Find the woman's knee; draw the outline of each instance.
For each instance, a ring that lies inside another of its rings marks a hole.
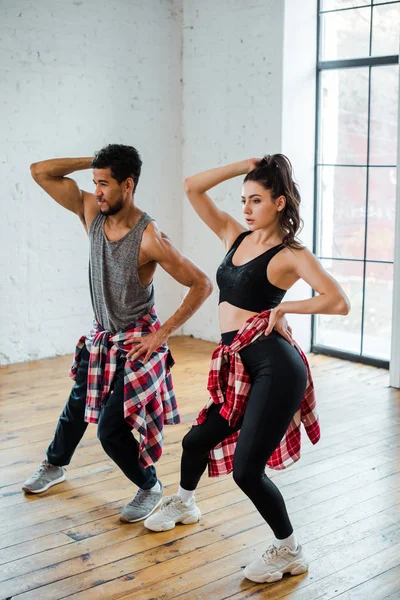
[[[241,489],[246,489],[248,486],[249,480],[249,476],[244,465],[239,465],[234,463],[233,471],[232,475],[235,482]]]
[[[195,455],[207,453],[212,447],[210,447],[210,441],[204,437],[204,432],[200,431],[200,426],[192,426],[192,427],[182,440],[182,447],[184,451],[190,454]]]
[[[182,448],[187,452],[194,452],[196,449],[196,435],[194,431],[194,427],[192,427],[183,438],[182,441]]]
[[[233,471],[232,475],[235,482],[243,491],[249,490],[253,486],[260,480],[261,481],[264,472],[259,472],[259,469],[255,469],[253,465],[246,461],[234,460],[233,467]]]

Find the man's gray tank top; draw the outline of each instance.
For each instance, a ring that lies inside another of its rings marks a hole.
[[[92,222],[89,231],[90,254],[89,267],[89,278],[91,299],[95,317],[105,330],[114,333],[124,330],[150,311],[154,304],[154,292],[153,283],[143,286],[138,273],[138,260],[141,241],[144,230],[153,219],[144,212],[138,221],[128,233],[118,241],[110,242],[107,238],[104,231],[105,215],[99,213]]]

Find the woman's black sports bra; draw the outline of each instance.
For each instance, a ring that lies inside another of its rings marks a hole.
[[[268,250],[255,258],[240,266],[233,265],[232,258],[236,250],[246,236],[250,234],[250,230],[240,234],[224,258],[217,271],[217,284],[220,290],[219,303],[225,301],[239,308],[254,312],[261,312],[268,309],[272,309],[280,303],[287,291],[272,285],[267,278],[267,267],[271,259],[280,251],[286,247],[282,243]]]

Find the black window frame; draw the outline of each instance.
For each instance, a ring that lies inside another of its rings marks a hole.
[[[317,0],[316,92],[315,150],[314,169],[314,211],[313,234],[313,252],[320,259],[339,260],[343,261],[348,260],[363,262],[363,290],[361,324],[361,343],[360,353],[353,353],[327,346],[320,345],[315,343],[316,333],[316,315],[312,315],[311,324],[311,352],[316,353],[374,366],[381,368],[389,369],[390,361],[362,354],[364,334],[365,300],[366,270],[368,263],[393,264],[393,261],[367,260],[368,211],[369,179],[369,170],[371,166],[390,167],[397,167],[397,165],[370,165],[370,139],[371,91],[371,69],[376,66],[391,65],[399,64],[399,55],[392,55],[372,57],[364,57],[353,59],[344,59],[324,61],[320,59],[321,31],[321,15],[331,13],[370,7],[371,12],[369,50],[371,54],[373,26],[373,7],[391,4],[399,4],[399,0],[376,3],[372,0],[369,5],[354,6],[325,10],[321,10],[321,0]],[[319,182],[319,166],[351,166],[337,164],[319,163],[319,142],[320,130],[319,126],[321,113],[320,106],[320,96],[321,74],[326,70],[335,69],[358,68],[356,67],[369,67],[368,99],[367,164],[363,165],[355,164],[351,167],[366,167],[366,198],[364,255],[362,259],[338,258],[319,256],[318,252],[319,196],[318,192]]]

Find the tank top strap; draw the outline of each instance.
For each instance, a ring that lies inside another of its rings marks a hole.
[[[132,263],[132,264],[137,265],[143,233],[149,223],[154,220],[147,213],[143,213],[139,219],[130,232],[129,239],[129,245],[130,249],[129,251]]]
[[[135,226],[138,230],[139,233],[140,231],[140,236],[142,235],[147,226],[150,222],[154,221],[154,219],[144,212],[139,219]]]
[[[226,255],[227,256],[232,255],[230,254],[234,253],[245,237],[251,233],[251,231],[244,231],[237,237],[228,251]]]
[[[89,238],[94,235],[95,235],[95,233],[99,228],[100,225],[100,230],[102,231],[104,224],[104,220],[107,218],[100,211],[94,218],[91,223],[89,228],[88,233]]]
[[[267,265],[276,254],[277,254],[286,247],[284,244],[280,244],[276,246],[267,251],[265,255],[264,255],[266,259],[266,263]],[[263,256],[262,254],[261,257]]]

